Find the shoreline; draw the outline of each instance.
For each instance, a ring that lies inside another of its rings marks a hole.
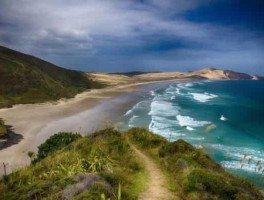
[[[161,82],[182,81],[189,80],[187,79],[180,80],[178,79],[173,79],[169,80],[165,80],[144,82],[113,86],[101,89],[96,89],[77,94],[74,98],[68,99],[62,99],[57,101],[34,104],[25,104],[15,105],[11,108],[6,108],[0,109],[0,115],[5,121],[5,122],[13,127],[14,132],[24,137],[17,143],[0,150],[0,161],[8,164],[7,173],[9,173],[17,169],[21,168],[30,164],[30,160],[27,154],[30,151],[36,151],[38,146],[50,136],[56,133],[56,130],[61,127],[66,127],[70,130],[71,123],[80,123],[79,119],[86,120],[85,122],[86,126],[90,126],[92,132],[100,127],[103,128],[102,120],[106,117],[113,119],[113,113],[109,112],[109,108],[116,109],[121,102],[116,102],[113,108],[113,102],[106,103],[124,94],[138,90],[135,87],[148,84]],[[0,170],[0,175],[3,175],[3,170]],[[87,129],[85,132],[88,133]]]

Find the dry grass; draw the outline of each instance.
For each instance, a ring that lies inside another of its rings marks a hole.
[[[97,73],[90,73],[88,74],[91,79],[104,85],[113,86],[126,84],[133,83],[136,81],[132,78],[124,75],[115,74]]]

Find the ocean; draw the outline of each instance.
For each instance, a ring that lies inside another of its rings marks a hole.
[[[264,189],[264,81],[229,80],[219,81],[198,80],[196,81],[157,83],[141,86],[138,92],[133,93],[134,102],[126,110],[121,120],[122,124],[119,128],[123,130],[134,127],[142,127],[147,128],[157,134],[164,136],[170,141],[174,141],[179,139],[183,139],[195,146],[202,149],[227,170],[232,173],[253,182],[260,187]]]

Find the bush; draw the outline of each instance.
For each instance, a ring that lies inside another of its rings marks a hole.
[[[48,139],[42,144],[38,147],[38,152],[36,161],[40,160],[55,152],[56,151],[61,149],[77,139],[81,137],[81,135],[79,134],[75,134],[71,133],[61,132],[62,133],[58,133],[52,136]]]
[[[3,120],[1,118],[0,120],[0,137],[6,135],[7,133],[7,129],[5,125]]]
[[[185,191],[190,192],[195,191],[202,192],[206,192],[210,194],[216,195],[222,198],[223,199],[235,199],[235,195],[238,193],[238,189],[233,186],[230,184],[228,179],[220,175],[214,174],[205,170],[199,169],[195,169],[188,175],[187,180],[184,185],[184,187]]]
[[[145,149],[158,147],[163,144],[167,143],[166,139],[147,130],[142,128],[133,128],[129,130],[128,131],[127,133],[130,138],[131,138],[133,142],[137,143],[141,147]]]
[[[160,148],[159,153],[160,157],[170,156],[178,153],[195,152],[195,148],[191,145],[183,140],[180,139],[175,142],[169,143],[161,147],[161,150]]]
[[[97,131],[92,134],[88,136],[88,138],[97,139],[103,139],[110,138],[115,136],[120,137],[121,135],[121,133],[113,128],[114,127],[108,127],[102,130]]]

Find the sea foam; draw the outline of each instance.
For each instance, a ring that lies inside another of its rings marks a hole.
[[[140,117],[136,115],[134,115],[129,119],[128,126],[130,128],[137,126],[136,125],[136,119]]]
[[[212,94],[208,93],[204,92],[206,93],[188,93],[193,96],[194,99],[200,102],[204,103],[214,98],[218,97],[219,96]]]
[[[147,107],[149,103],[149,101],[141,101],[136,104],[129,110],[123,115],[126,116],[132,115],[135,110],[141,109],[145,109],[146,105]]]
[[[257,173],[256,164],[259,160],[262,164],[264,161],[264,152],[260,150],[254,150],[250,148],[244,147],[235,147],[219,144],[207,144],[206,146],[220,151],[226,156],[228,160],[225,160],[221,161],[221,165],[226,168],[236,170],[240,170]],[[241,164],[241,159],[244,160]],[[252,159],[250,162],[248,160]]]
[[[176,118],[178,121],[180,126],[184,126],[193,128],[194,127],[201,127],[211,123],[212,122],[206,121],[199,121],[195,120],[192,118],[188,116],[178,115],[177,114]],[[190,129],[191,128],[187,129],[190,130]]]
[[[163,100],[153,100],[150,106],[150,112],[148,113],[149,115],[162,116],[174,116],[178,114],[178,109],[180,108],[174,105],[170,102]]]

